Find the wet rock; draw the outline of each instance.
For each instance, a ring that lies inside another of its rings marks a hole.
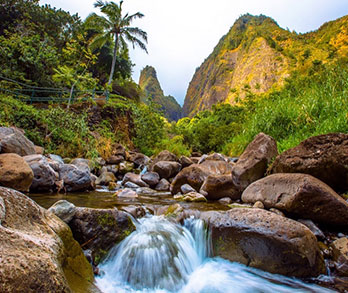
[[[241,193],[234,183],[230,174],[228,175],[209,175],[205,180],[200,190],[200,194],[201,193],[209,200],[217,200],[226,197],[233,199],[240,199]]]
[[[159,183],[160,177],[158,173],[154,172],[148,172],[142,175],[141,174],[141,179],[150,186],[153,187],[154,187]]]
[[[266,172],[268,165],[272,159],[278,155],[277,145],[275,140],[271,137],[263,133],[259,133],[254,139],[247,147],[234,166],[232,172],[232,178],[236,186],[242,191],[249,185],[253,182],[263,177]]]
[[[60,167],[59,172],[59,177],[64,183],[64,187],[66,191],[71,192],[79,191],[83,191],[91,189],[92,185],[92,178],[90,173],[88,172],[82,171],[78,169],[75,165],[67,164],[65,164]]]
[[[165,178],[161,179],[157,185],[156,184],[155,190],[158,191],[169,191],[170,187],[170,183],[165,179],[163,179]]]
[[[182,168],[185,168],[193,164],[192,160],[189,158],[185,156],[181,156],[179,159],[179,162],[182,166]]]
[[[115,192],[114,196],[116,196],[120,198],[138,198],[138,195],[134,190],[127,188],[123,189],[121,189]]]
[[[149,165],[151,160],[150,159],[149,157],[141,153],[131,152],[129,154],[128,160],[133,163],[137,167],[141,166],[145,166]]]
[[[0,232],[0,257],[1,261],[0,272],[0,292],[73,292],[78,289],[88,293],[93,282],[93,273],[91,267],[77,242],[73,239],[71,231],[67,225],[51,213],[39,206],[26,196],[16,191],[4,188],[0,188],[0,197],[4,201],[6,208],[5,218],[1,221]]]
[[[281,173],[268,176],[253,183],[243,192],[242,197],[243,202],[252,203],[259,201],[263,202],[266,208],[275,208],[290,214],[295,215],[299,218],[308,219],[318,222],[330,225],[347,225],[348,219],[348,203],[332,190],[329,186],[312,176],[305,174],[282,174]]]
[[[3,186],[12,188],[20,191],[27,192],[32,183],[34,175],[32,170],[23,158],[16,154],[8,153],[10,154],[0,154],[0,185]]]
[[[141,195],[152,196],[156,196],[157,194],[158,193],[154,190],[148,187],[140,187],[136,189],[137,194]]]
[[[51,206],[48,210],[54,214],[66,223],[69,223],[74,216],[76,212],[76,208],[75,205],[65,200],[59,200]]]
[[[119,172],[122,174],[124,174],[132,172],[134,169],[134,163],[128,162],[123,162],[119,164]]]
[[[56,162],[60,165],[66,164],[65,163],[61,156],[52,154],[49,154],[48,157],[50,159],[55,162]],[[71,159],[69,158],[65,158],[68,159],[69,159],[69,164],[71,161]]]
[[[220,203],[226,205],[231,204],[232,201],[231,198],[227,197],[223,197],[225,198],[222,198],[218,200],[219,202]]]
[[[181,167],[180,163],[171,161],[159,161],[161,162],[157,162],[153,167],[153,171],[158,173],[161,179],[162,178],[168,179],[173,177],[178,174],[181,168]]]
[[[74,216],[69,225],[73,233],[74,237],[80,244],[83,249],[88,249],[92,251],[94,262],[94,264],[98,264],[106,255],[110,249],[130,234],[135,228],[130,218],[125,212],[119,211],[116,209],[101,209],[81,208],[77,208]]]
[[[201,218],[207,222],[211,228],[211,233],[214,255],[221,257],[270,272],[289,276],[302,277],[317,276],[322,273],[325,273],[325,266],[324,261],[319,249],[316,238],[308,228],[301,224],[293,220],[282,217],[270,212],[260,209],[245,209],[235,208],[226,212],[219,212],[213,211],[201,213]]]
[[[333,242],[330,246],[332,249],[332,253],[333,259],[335,263],[335,267],[337,271],[337,274],[341,276],[348,276],[348,238],[344,237],[337,240]]]
[[[132,182],[129,181],[125,183],[124,186],[124,187],[134,189],[136,189],[140,187],[136,184]]]
[[[230,174],[232,170],[232,166],[226,162],[220,161],[213,161],[209,160],[204,162],[201,164],[194,164],[180,171],[174,179],[171,185],[171,191],[173,195],[179,192],[182,185],[186,184],[186,183],[193,187],[197,191],[199,191],[202,185],[206,178],[210,175],[225,175]]]
[[[317,239],[321,240],[325,240],[325,236],[323,232],[310,220],[300,219],[297,220],[297,221],[304,225],[311,230],[311,231],[317,238]]]
[[[149,187],[149,185],[141,179],[141,175],[132,173],[126,173],[122,181],[122,185],[123,185],[128,182],[131,182],[135,184],[139,187]]]
[[[119,164],[124,161],[124,157],[120,155],[113,155],[106,159],[106,163],[109,164]]]
[[[264,204],[260,201],[256,201],[253,206],[253,208],[265,209],[264,208]]]
[[[181,206],[181,205],[177,203],[169,206],[162,206],[158,208],[155,212],[155,215],[164,215],[168,217],[176,217],[185,210]]]
[[[11,128],[4,127],[0,127],[0,147],[1,153],[15,153],[21,156],[36,154],[35,145],[27,138],[24,135],[18,128],[11,127]]]
[[[191,202],[205,202],[208,200],[202,194],[195,192],[197,191],[193,191],[186,194],[180,195],[182,194],[175,195],[174,198],[176,200]]]
[[[302,173],[309,174],[319,179],[327,184],[336,191],[344,191],[348,190],[348,135],[340,133],[333,133],[329,134],[312,137],[302,142],[297,146],[284,152],[278,156],[272,165],[271,172],[274,173]]]
[[[120,185],[119,185],[115,182],[109,182],[108,186],[108,190],[112,191],[120,187]]]
[[[223,162],[227,161],[225,157],[222,154],[218,153],[214,153],[210,155],[203,155],[200,159],[198,163],[198,164],[202,164],[205,161],[211,160],[216,161],[225,161]]]
[[[146,214],[146,212],[144,208],[140,206],[126,206],[122,207],[122,210],[127,213],[131,215],[135,218],[141,218],[145,216]]]
[[[40,155],[30,155],[22,158],[28,163],[33,172],[34,176],[30,189],[30,190],[34,192],[47,192],[52,191],[56,189],[56,183],[59,179],[58,173],[49,165],[48,161],[44,156]]]
[[[98,185],[109,185],[109,183],[114,182],[118,181],[117,180],[115,176],[112,172],[103,172],[97,179],[95,183]]]
[[[185,184],[181,186],[181,190],[182,194],[186,194],[191,192],[195,192],[195,189],[188,184]]]

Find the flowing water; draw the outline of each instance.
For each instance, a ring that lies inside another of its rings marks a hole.
[[[148,216],[135,222],[136,230],[125,239],[117,246],[113,248],[105,261],[100,265],[101,276],[97,277],[97,285],[104,293],[141,292],[169,292],[196,293],[261,292],[333,292],[313,284],[308,284],[296,279],[268,273],[219,258],[209,258],[209,236],[202,221],[192,218],[186,219],[183,226],[179,225],[159,216]]]

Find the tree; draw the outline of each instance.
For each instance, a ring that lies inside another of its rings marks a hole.
[[[113,52],[113,56],[108,85],[111,85],[113,79],[118,51],[123,48],[127,49],[127,41],[133,45],[133,49],[137,45],[147,53],[147,49],[144,43],[147,43],[147,33],[136,27],[132,27],[131,24],[135,19],[145,16],[140,12],[130,15],[128,13],[122,16],[122,8],[123,0],[118,4],[114,2],[110,2],[98,0],[93,6],[100,8],[101,12],[107,17],[96,15],[98,14],[92,13],[86,20],[86,26],[96,30],[96,34],[91,43],[91,48],[100,48],[111,39],[114,45]]]

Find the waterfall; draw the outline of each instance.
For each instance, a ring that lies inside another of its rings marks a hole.
[[[202,220],[191,218],[185,219],[183,226],[170,221],[162,216],[148,216],[135,222],[136,230],[110,251],[109,255],[100,267],[102,274],[97,279],[97,285],[104,293],[135,292],[180,292],[185,293],[202,292],[219,292],[223,293],[232,292],[331,292],[331,291],[315,285],[306,284],[298,280],[268,273],[218,258],[209,258],[209,236]]]

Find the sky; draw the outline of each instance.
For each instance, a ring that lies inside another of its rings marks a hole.
[[[131,13],[142,12],[146,17],[137,20],[132,24],[144,30],[148,33],[148,55],[139,48],[130,48],[131,61],[136,64],[133,68],[133,80],[138,82],[141,69],[150,64],[156,69],[158,78],[165,94],[174,96],[182,106],[186,91],[196,69],[213,50],[222,36],[226,34],[237,18],[246,13],[256,15],[263,14],[271,17],[283,28],[302,33],[318,29],[323,23],[348,14],[348,0],[213,0],[124,0],[123,11]],[[92,12],[99,12],[93,7],[94,0],[43,0],[39,4],[49,4],[53,7],[61,8],[73,14],[78,13],[82,20]]]

